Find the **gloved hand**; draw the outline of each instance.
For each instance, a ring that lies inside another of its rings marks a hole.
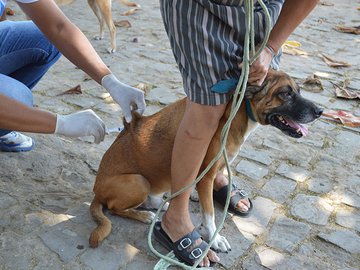
[[[57,121],[56,125],[55,134],[64,135],[64,136],[73,137],[90,136],[94,136],[95,140],[97,144],[104,140],[105,132],[105,124],[92,110],[88,109],[89,110],[80,111],[72,114],[66,115],[57,115]]]
[[[121,82],[112,74],[108,74],[102,78],[101,85],[108,91],[112,97],[120,106],[123,112],[126,122],[130,123],[132,119],[131,110],[136,110],[134,111],[138,112],[141,116],[145,110],[146,106],[144,98],[144,92],[140,90],[125,84]]]

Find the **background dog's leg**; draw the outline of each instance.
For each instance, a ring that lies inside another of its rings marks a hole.
[[[116,50],[116,28],[113,21],[112,16],[112,9],[111,11],[112,4],[111,0],[95,0],[100,11],[102,15],[102,17],[105,21],[108,27],[110,32],[111,42],[111,48],[108,48],[108,52],[110,53],[114,53]]]
[[[103,39],[104,31],[104,26],[105,22],[102,16],[102,14],[98,6],[97,5],[96,0],[88,0],[88,3],[91,8],[96,16],[99,22],[100,27],[99,34],[94,37],[94,39],[99,40]]]

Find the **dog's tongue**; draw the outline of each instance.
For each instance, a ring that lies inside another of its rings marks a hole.
[[[303,136],[306,136],[308,133],[308,131],[307,127],[304,126],[298,123],[297,123],[286,117],[284,117],[284,118],[288,124],[290,126],[295,129],[300,131]]]

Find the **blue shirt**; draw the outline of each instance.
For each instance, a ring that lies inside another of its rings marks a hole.
[[[7,0],[0,0],[0,17],[1,17],[5,9],[6,4]],[[17,2],[26,3],[31,3],[39,1],[37,0],[16,0]]]
[[[6,3],[7,0],[0,0],[0,17],[1,17],[4,11]]]

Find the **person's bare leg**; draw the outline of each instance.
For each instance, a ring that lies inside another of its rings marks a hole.
[[[210,106],[200,105],[187,100],[187,104],[185,112],[176,135],[173,149],[171,170],[172,176],[172,194],[194,181],[198,173],[202,162],[207,151],[208,146],[218,126],[220,119],[224,112],[226,105]],[[189,199],[191,192],[191,188],[170,201],[169,207],[162,219],[162,227],[169,236],[172,241],[176,241],[193,230],[194,226],[192,223],[189,212]],[[218,256],[213,251],[209,251],[208,256],[199,266],[209,266],[209,260],[214,261],[219,261]]]
[[[214,190],[217,191],[221,189],[223,187],[229,184],[228,178],[222,173],[224,172],[219,172],[216,177],[215,181],[214,182]],[[244,212],[246,212],[249,210],[250,204],[249,200],[246,198],[240,200],[239,201],[235,207]],[[234,194],[235,193],[231,194],[234,195]]]

